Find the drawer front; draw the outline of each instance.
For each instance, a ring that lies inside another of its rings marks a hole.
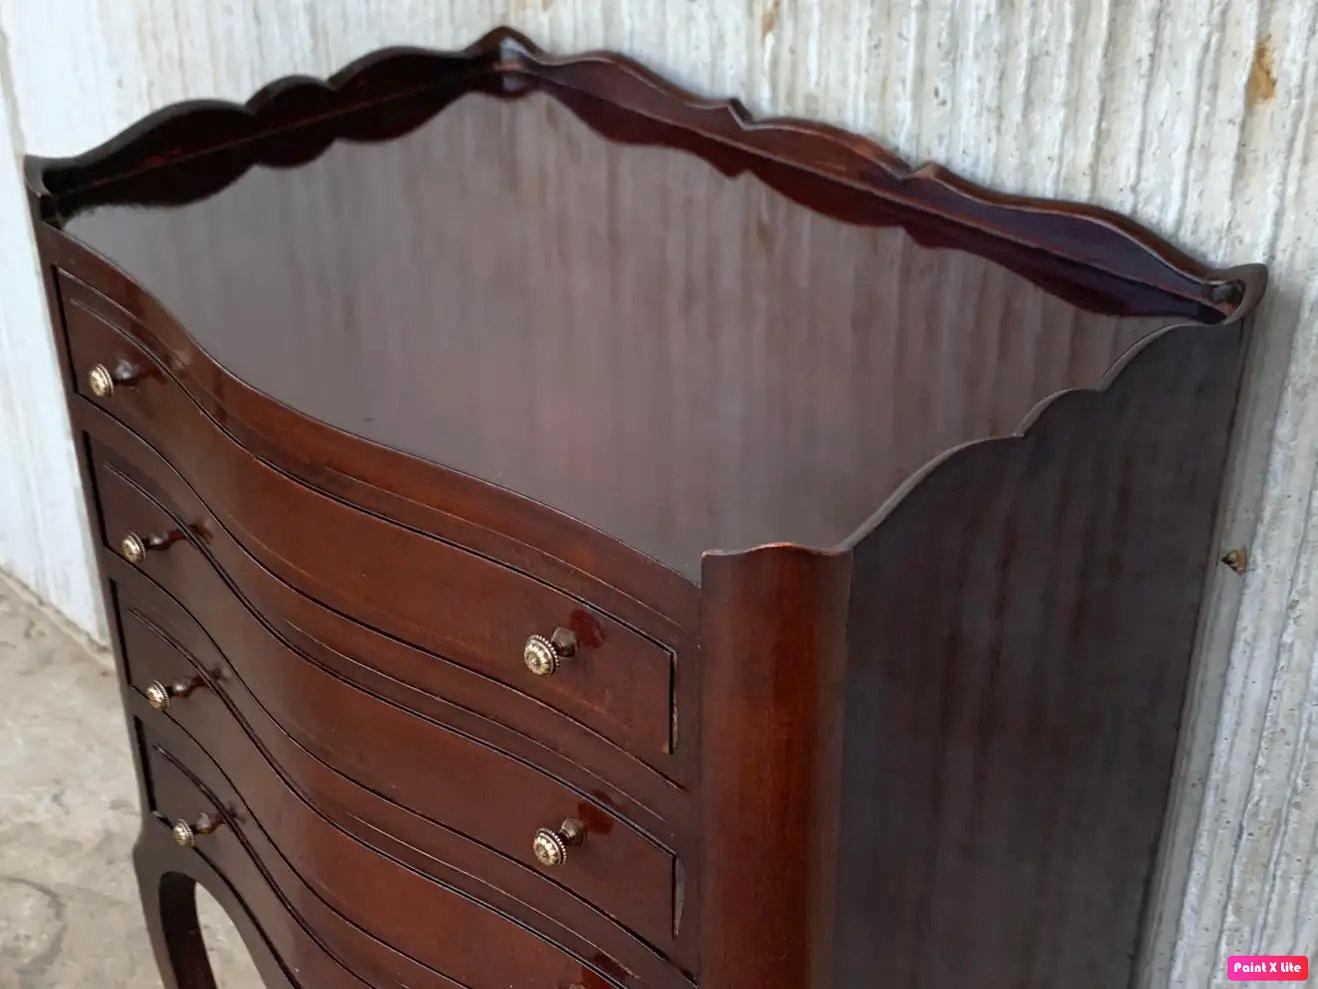
[[[576,893],[670,955],[674,955],[674,856],[608,807],[498,748],[392,703],[332,673],[286,643],[243,601],[175,520],[120,473],[107,469],[99,459],[96,476],[106,534],[135,531],[164,535],[166,544],[149,551],[137,568],[161,583],[205,628],[218,649],[217,688],[240,707],[249,723],[268,717],[278,726],[273,745],[284,732],[302,749],[360,787],[520,863],[543,899],[559,887]],[[569,849],[567,862],[548,870],[533,857],[532,840],[539,828],[556,828],[565,820],[581,821],[587,835],[580,848]],[[124,619],[123,632],[130,655],[158,656],[160,643],[146,633],[143,621]],[[133,683],[144,691],[151,679],[169,683],[172,676],[133,663]],[[184,720],[205,703],[172,705]]]
[[[292,585],[337,610],[530,695],[605,736],[661,772],[673,776],[673,656],[670,649],[582,601],[507,566],[358,509],[315,490],[251,455],[193,402],[166,371],[125,335],[80,305],[67,306],[67,330],[78,392],[150,442],[183,476],[230,533],[265,566]],[[578,643],[575,654],[550,676],[534,675],[523,660],[524,646],[531,635],[550,637],[556,628],[570,629]],[[105,367],[117,381],[108,393],[92,384],[91,369]]]
[[[397,984],[385,981],[371,981],[364,970],[352,971],[352,960],[361,953],[367,935],[349,930],[340,918],[337,925],[322,918],[309,918],[295,913],[287,896],[274,886],[232,820],[224,817],[220,809],[228,803],[198,784],[190,772],[154,732],[142,732],[144,773],[150,785],[152,817],[143,826],[160,830],[149,837],[160,842],[174,841],[169,832],[179,819],[195,827],[201,814],[223,821],[213,832],[201,836],[189,853],[198,856],[236,896],[288,983],[301,989],[360,989]],[[311,926],[318,919],[321,930],[337,931],[340,940],[349,943],[332,951],[325,946],[325,936]],[[430,983],[437,989],[461,989],[460,983],[442,978]]]
[[[266,777],[243,775],[242,791],[234,790],[206,757],[180,755],[193,747],[168,741],[170,734],[148,732],[143,735],[154,810],[166,823],[184,821],[195,827],[204,815],[219,824],[210,833],[195,833],[194,851],[243,891],[267,906],[263,919],[273,919],[277,929],[282,914],[308,933],[335,965],[300,950],[297,958],[309,957],[315,968],[298,972],[308,989],[349,985],[396,989],[537,989],[578,985],[590,989],[622,986],[511,921],[380,856],[333,827],[294,794]]]
[[[152,525],[169,525],[189,536],[225,582],[276,636],[336,675],[402,707],[481,738],[585,792],[670,848],[692,829],[694,810],[689,796],[652,769],[592,731],[527,694],[375,630],[322,605],[279,579],[243,550],[175,472],[146,443],[100,411],[89,406],[77,408],[97,492],[105,507],[97,516],[110,524],[101,537],[116,548],[127,530],[149,532]],[[150,549],[137,568],[169,587],[186,587],[194,557]]]
[[[628,986],[642,985],[656,989],[691,989],[692,982],[677,967],[600,912],[485,848],[359,787],[308,752],[278,726],[235,677],[225,675],[223,659],[206,642],[207,634],[158,588],[124,566],[112,564],[126,651],[131,654],[130,679],[139,696],[140,718],[149,732],[187,739],[188,743],[223,756],[255,747],[286,786],[348,835],[422,874],[449,885],[522,924]],[[148,699],[155,684],[165,685],[171,695],[164,710],[148,710]],[[242,791],[242,778],[231,781]]]

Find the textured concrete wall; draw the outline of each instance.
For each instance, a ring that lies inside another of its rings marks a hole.
[[[1213,578],[1202,671],[1189,711],[1184,778],[1168,833],[1166,868],[1155,891],[1156,923],[1146,950],[1149,986],[1217,984],[1227,952],[1318,950],[1318,742],[1318,605],[1314,569],[1318,554],[1318,102],[1318,5],[1309,0],[1102,0],[1091,3],[969,1],[805,4],[541,0],[520,3],[357,0],[278,2],[0,0],[0,114],[14,149],[53,154],[83,150],[155,107],[188,97],[243,98],[271,77],[292,72],[323,74],[384,43],[462,46],[496,23],[513,23],[551,49],[606,47],[631,52],[699,91],[739,95],[754,111],[819,116],[876,137],[910,159],[937,159],[982,182],[1013,191],[1090,200],[1127,212],[1199,255],[1218,264],[1265,260],[1272,270],[1232,497],[1223,522],[1223,545],[1248,545],[1251,565],[1242,580],[1223,568]],[[0,162],[0,563],[93,632],[100,621],[87,572],[73,472],[12,154]]]

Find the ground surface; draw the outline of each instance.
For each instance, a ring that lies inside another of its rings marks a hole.
[[[144,928],[130,858],[140,820],[127,735],[110,656],[88,649],[22,598],[0,577],[0,986],[4,989],[157,989],[161,984]],[[259,989],[260,983],[237,935],[216,903],[201,895],[203,921],[220,989]]]

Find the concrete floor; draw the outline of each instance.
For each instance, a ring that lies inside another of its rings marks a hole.
[[[0,932],[0,989],[157,989],[161,984],[143,925],[130,858],[139,823],[136,787],[111,656],[77,641],[0,576]],[[202,893],[201,913],[217,981],[221,989],[258,989],[262,985],[238,937],[219,906]]]

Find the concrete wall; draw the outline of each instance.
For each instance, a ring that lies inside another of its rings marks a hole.
[[[1318,120],[1318,5],[1310,0],[1100,0],[1090,3],[967,0],[823,3],[542,0],[509,4],[471,0],[232,0],[223,4],[198,0],[0,0],[0,137],[12,144],[0,167],[0,563],[95,636],[104,628],[89,576],[79,497],[20,190],[15,157],[25,149],[56,155],[84,150],[161,104],[192,97],[244,98],[272,77],[294,72],[325,75],[357,55],[393,42],[459,48],[498,22],[519,26],[550,49],[612,48],[632,53],[699,91],[739,95],[756,112],[817,116],[874,136],[910,159],[938,159],[976,180],[1011,191],[1090,200],[1128,213],[1218,265],[1263,259],[1273,274],[1253,364],[1244,448],[1224,521],[1223,546],[1248,546],[1250,563],[1243,580],[1222,567],[1213,579],[1203,667],[1189,711],[1183,779],[1168,833],[1166,866],[1154,895],[1158,910],[1144,965],[1149,986],[1218,984],[1226,953],[1318,950],[1318,725],[1318,587]]]

